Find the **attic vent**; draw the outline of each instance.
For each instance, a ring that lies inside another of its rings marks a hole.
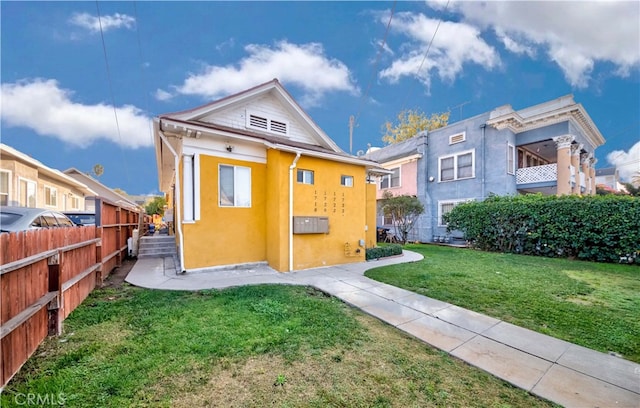
[[[462,133],[450,136],[449,139],[449,144],[453,144],[463,142],[466,140],[466,135],[464,132]]]
[[[250,115],[249,116],[249,126],[258,128],[266,130],[268,129],[268,121],[266,118],[260,117],[252,114]]]
[[[279,121],[272,120],[271,123],[270,130],[277,133],[287,134],[287,124]]]

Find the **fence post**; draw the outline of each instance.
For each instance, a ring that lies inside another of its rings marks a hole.
[[[48,281],[49,283],[48,292],[57,292],[56,296],[48,305],[48,335],[53,336],[60,335],[62,332],[63,312],[62,311],[64,303],[62,287],[61,271],[62,251],[57,254],[48,258]]]

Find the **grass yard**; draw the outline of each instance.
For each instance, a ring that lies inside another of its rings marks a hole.
[[[418,244],[405,246],[410,250],[423,254],[425,259],[419,262],[378,268],[367,272],[368,277],[487,315],[599,351],[616,353],[631,361],[640,362],[640,266],[609,264],[486,252],[452,247]]]
[[[313,289],[301,287],[265,285],[216,291],[188,292],[155,291],[126,286],[96,290],[65,322],[65,334],[58,338],[48,338],[1,394],[1,407],[23,406],[26,394],[46,395],[71,407],[202,407],[206,406],[237,407],[399,407],[422,406],[471,407],[537,407],[550,404],[407,336],[385,324]]]

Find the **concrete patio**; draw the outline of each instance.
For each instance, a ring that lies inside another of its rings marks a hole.
[[[365,270],[386,265],[422,260],[422,255],[405,250],[402,256],[376,261],[312,269],[289,273],[279,273],[263,264],[250,265],[239,269],[213,269],[199,273],[177,274],[173,257],[139,259],[125,280],[134,285],[151,289],[182,290],[220,289],[244,285],[272,283],[313,286],[427,343],[531,393],[567,407],[640,407],[640,365],[617,357],[592,350],[507,323],[503,321],[364,277]]]

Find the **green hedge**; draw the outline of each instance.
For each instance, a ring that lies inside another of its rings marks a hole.
[[[517,253],[555,257],[565,257],[604,262],[620,262],[622,257],[630,256],[630,262],[640,263],[640,198],[625,196],[543,196],[539,194],[501,197],[493,195],[482,202],[474,202],[458,205],[445,216],[449,231],[461,230],[474,247],[484,250]]]
[[[370,260],[382,258],[391,256],[400,255],[402,254],[402,246],[398,244],[391,244],[385,246],[370,248],[366,248],[366,260]]]

